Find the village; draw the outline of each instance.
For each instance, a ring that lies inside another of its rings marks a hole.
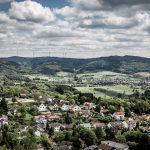
[[[47,133],[47,131],[51,130],[52,134],[66,131],[69,132],[75,132],[73,130],[85,128],[83,129],[94,130],[99,129],[103,133],[101,142],[94,145],[94,143],[88,147],[85,141],[81,141],[82,145],[81,149],[88,150],[105,150],[109,149],[124,150],[128,150],[129,146],[121,141],[121,143],[115,140],[105,140],[106,134],[106,129],[108,132],[119,131],[125,131],[125,132],[137,130],[137,129],[142,133],[146,134],[150,134],[150,125],[149,127],[150,119],[150,114],[146,114],[138,115],[134,112],[130,112],[121,108],[117,110],[113,110],[109,109],[104,106],[97,105],[92,102],[87,100],[81,105],[76,104],[73,100],[73,102],[62,99],[58,97],[39,96],[37,101],[28,97],[26,93],[20,93],[18,97],[5,99],[8,101],[7,111],[8,113],[1,114],[0,121],[0,127],[7,125],[11,125],[13,121],[13,123],[19,122],[20,124],[17,130],[18,134],[18,139],[22,140],[25,137],[23,133],[27,132],[30,129],[32,129],[35,136],[41,138],[43,134]],[[63,138],[59,141],[56,149],[59,150],[63,149],[66,150],[71,150],[74,143],[70,141],[66,141]],[[39,145],[39,150],[44,150],[44,147],[40,147],[43,145]],[[1,102],[4,101],[5,98],[1,98]],[[30,117],[27,119],[27,115]]]

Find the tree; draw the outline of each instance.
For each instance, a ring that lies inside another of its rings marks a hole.
[[[48,132],[50,128],[49,123],[47,120],[46,127],[46,131]]]
[[[109,106],[109,110],[112,114],[113,113],[116,111],[116,108],[112,105]]]
[[[50,150],[54,149],[56,145],[53,141],[49,139],[47,134],[43,134],[41,138],[42,142],[41,140],[43,146],[48,150]]]
[[[80,137],[84,142],[85,140],[85,144],[88,146],[93,145],[96,143],[97,139],[97,138],[94,132],[91,130],[83,128],[83,129],[80,130]]]
[[[101,106],[99,105],[97,105],[95,109],[96,112],[100,113],[101,109]]]
[[[26,134],[25,138],[22,139],[20,143],[22,146],[23,144],[24,149],[27,150],[32,150],[37,148],[36,140],[33,129],[31,127],[31,130],[30,128]]]
[[[33,106],[32,105],[29,111],[30,114],[34,116],[38,115],[38,111],[37,107]]]
[[[15,97],[13,97],[12,100],[13,103],[17,101]]]
[[[57,142],[62,142],[65,138],[64,132],[60,131],[62,132],[55,132],[54,137],[54,141]]]
[[[54,128],[52,127],[50,127],[48,131],[48,135],[50,136],[54,135]]]
[[[104,138],[106,135],[105,131],[100,127],[97,127],[95,130],[95,132],[97,139],[101,139],[100,140]]]
[[[67,114],[65,116],[65,123],[67,124],[71,124],[72,122],[72,117],[70,117],[68,111]]]
[[[82,150],[83,148],[81,139],[80,139],[76,137],[75,136],[72,140],[73,144],[73,150]]]
[[[71,132],[67,131],[66,130],[65,137],[65,141],[70,141],[72,136]]]
[[[137,150],[150,150],[150,137],[147,135],[146,134],[142,135],[142,136],[137,147]]]
[[[145,90],[144,95],[146,97],[150,97],[150,90]]]
[[[124,135],[120,133],[122,132],[120,131],[118,131],[115,136],[117,142],[121,143],[125,143],[126,141],[126,139]]]
[[[0,146],[0,150],[11,150],[5,147],[7,146],[2,146],[1,148]]]
[[[125,117],[131,117],[131,112],[129,108],[125,108]]]
[[[8,111],[7,103],[5,98],[3,97],[0,103],[1,105],[0,106],[4,113],[6,114]]]

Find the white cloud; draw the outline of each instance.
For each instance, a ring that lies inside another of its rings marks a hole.
[[[44,7],[40,4],[34,1],[26,0],[27,1],[19,2],[12,2],[11,4],[11,8],[9,10],[9,14],[11,17],[19,20],[35,22],[49,22],[54,20],[55,18],[52,12],[49,7]]]
[[[143,56],[150,57],[149,49],[150,37],[150,12],[148,8],[148,4],[141,4],[138,1],[138,5],[125,5],[119,4],[115,7],[111,0],[106,0],[109,2],[109,6],[101,0],[71,0],[71,6],[66,6],[62,8],[56,8],[52,9],[44,7],[40,4],[34,1],[27,0],[20,2],[12,2],[11,7],[8,12],[0,12],[0,52],[3,52],[5,49],[5,55],[9,53],[9,55],[15,55],[17,50],[19,50],[19,54],[25,56],[32,56],[33,50],[35,55],[35,56],[39,56],[48,55],[50,51],[52,56],[63,56],[64,50],[68,57],[93,57],[113,55],[138,55]]]
[[[71,0],[73,6],[74,6],[80,9],[89,10],[96,10],[102,8],[102,2],[97,0],[88,0],[90,1],[84,0]]]
[[[68,6],[66,6],[60,9],[56,8],[55,10],[54,8],[54,13],[58,15],[61,15],[65,17],[68,17],[77,15],[77,10],[75,8]]]

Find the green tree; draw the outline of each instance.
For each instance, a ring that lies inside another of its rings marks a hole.
[[[48,150],[50,150],[54,149],[56,145],[52,140],[53,139],[49,139],[47,134],[43,134],[41,138],[41,142],[44,147]]]
[[[96,112],[100,113],[101,109],[101,106],[99,105],[97,105],[95,109]]]
[[[71,124],[72,122],[72,117],[70,117],[68,111],[67,114],[65,116],[65,123],[67,124]]]
[[[146,134],[142,135],[142,136],[137,147],[137,150],[150,150],[150,137],[147,135]]]
[[[51,136],[55,135],[54,134],[54,128],[52,127],[50,127],[48,131],[48,135]]]
[[[83,128],[84,129],[81,129],[79,133],[80,133],[80,137],[84,142],[85,140],[85,144],[88,146],[93,145],[96,143],[97,139],[97,138],[94,132],[91,130]]]
[[[120,131],[118,131],[115,136],[117,142],[121,143],[125,143],[126,141],[126,139],[124,135],[120,133],[122,132]]]
[[[0,106],[4,113],[7,114],[8,110],[6,99],[3,97],[0,103]]]
[[[105,131],[103,131],[105,130],[100,127],[98,127],[94,130],[96,135],[97,139],[101,139],[100,140],[104,138],[106,135]]]
[[[80,139],[76,137],[75,136],[72,140],[73,144],[73,150],[82,150],[83,148],[81,139]]]
[[[129,108],[125,108],[125,117],[131,117],[131,112]]]

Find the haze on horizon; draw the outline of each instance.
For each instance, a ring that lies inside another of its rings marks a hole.
[[[150,0],[93,0],[89,1],[85,0],[0,0],[0,57],[18,56],[27,57],[53,56],[60,57],[83,58],[87,58],[117,55],[121,56],[128,55],[150,57]]]

